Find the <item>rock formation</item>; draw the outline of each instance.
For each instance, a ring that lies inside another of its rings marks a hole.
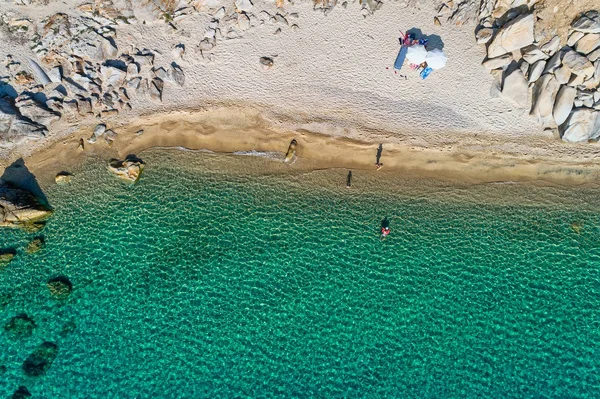
[[[477,43],[487,44],[487,56],[482,64],[496,76],[502,75],[501,93],[519,107],[526,107],[531,104],[530,114],[536,117],[542,126],[557,131],[565,142],[583,142],[600,138],[600,50],[600,14],[595,10],[588,11],[572,21],[568,37],[553,36],[541,44],[535,34],[536,14],[536,1],[504,0],[483,0],[477,9],[477,2],[469,0],[461,3],[445,2],[439,10],[439,16],[447,15],[448,19],[458,23],[474,20],[480,23],[475,35]],[[568,45],[560,48],[561,42]]]
[[[34,350],[23,363],[22,368],[26,376],[33,377],[37,377],[46,374],[58,354],[58,346],[51,342],[44,342]]]
[[[16,250],[13,248],[7,248],[3,249],[0,249],[0,269],[5,267],[13,260],[16,255]]]
[[[33,396],[31,394],[25,386],[19,386],[17,390],[15,391],[11,397],[11,399],[25,399],[30,398]]]
[[[58,173],[55,177],[55,183],[59,185],[63,185],[68,184],[71,182],[71,178],[72,174],[68,172],[63,171]]]
[[[28,226],[44,220],[50,216],[52,212],[47,206],[42,204],[39,199],[30,192],[6,182],[0,185],[0,226],[17,227],[28,227]]]
[[[47,286],[52,296],[58,299],[65,299],[71,294],[73,287],[72,283],[67,277],[63,276],[59,276],[51,279],[47,281]]]
[[[109,171],[119,178],[131,183],[135,183],[138,181],[145,166],[145,163],[139,158],[133,155],[128,155],[126,159],[122,161],[117,159],[112,159],[109,161],[108,168]]]

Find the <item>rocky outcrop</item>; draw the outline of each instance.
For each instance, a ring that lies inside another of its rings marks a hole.
[[[28,337],[32,335],[36,327],[37,327],[35,321],[26,314],[23,313],[15,316],[12,318],[5,324],[4,329],[8,336],[14,339],[18,339]]]
[[[34,350],[23,363],[22,368],[25,375],[31,377],[38,377],[47,373],[58,354],[58,346],[51,342],[44,342]]]
[[[0,226],[17,227],[22,227],[27,228],[28,226],[44,220],[50,216],[52,212],[50,208],[42,203],[37,197],[30,192],[6,182],[0,185]]]
[[[133,155],[128,155],[125,160],[111,159],[108,165],[108,170],[113,174],[119,178],[130,183],[136,183],[139,179],[143,170],[144,170],[145,164],[141,159]]]
[[[495,77],[502,76],[502,94],[513,102],[516,107],[526,107],[531,100],[530,114],[536,117],[543,127],[558,131],[564,141],[575,142],[594,140],[600,135],[597,131],[597,113],[600,109],[600,17],[598,11],[593,10],[581,15],[572,22],[568,37],[561,37],[553,33],[550,39],[542,42],[534,35],[536,19],[536,1],[502,0],[482,0],[477,18],[479,25],[475,35],[478,43],[487,43],[487,56],[483,64]],[[462,2],[450,7],[447,1],[446,8],[462,9],[472,2]],[[568,45],[561,48],[561,42]]]
[[[576,108],[571,114],[564,130],[562,133],[562,140],[569,142],[583,142],[600,138],[600,111],[587,108]]]
[[[47,128],[43,125],[34,122],[22,116],[12,100],[6,96],[0,99],[0,146],[14,144],[19,144],[27,140],[37,140],[46,136],[48,132]]]
[[[47,281],[47,286],[52,296],[57,299],[66,299],[71,293],[73,289],[73,286],[70,280],[65,276],[59,276],[51,279]]]
[[[534,18],[532,14],[527,14],[519,16],[502,27],[496,34],[488,46],[488,57],[493,58],[522,48],[532,44],[534,40],[533,30],[534,26]]]

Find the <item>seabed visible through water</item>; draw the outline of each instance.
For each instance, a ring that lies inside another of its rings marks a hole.
[[[75,171],[71,185],[43,187],[55,213],[42,232],[46,246],[32,255],[22,251],[37,233],[3,229],[0,247],[17,247],[18,255],[0,274],[0,316],[3,323],[24,312],[37,324],[30,337],[15,338],[3,330],[0,336],[0,396],[8,397],[22,384],[37,398],[360,397],[448,398],[455,397],[596,397],[600,389],[600,301],[599,198],[596,190],[525,186],[516,184],[454,185],[424,181],[409,181],[391,173],[354,171],[352,189],[345,189],[347,170],[294,171],[273,159],[160,149],[139,154],[148,164],[139,184],[130,187],[109,176],[103,163],[92,159]],[[27,378],[21,369],[24,361],[44,340],[57,344],[58,355],[45,375]],[[57,300],[49,294],[45,281],[59,275],[69,276],[74,288],[67,300]],[[379,237],[380,221],[386,216],[391,222],[392,234],[383,242]]]

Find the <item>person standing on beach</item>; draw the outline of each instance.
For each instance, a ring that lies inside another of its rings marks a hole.
[[[378,171],[382,167],[383,165],[380,161],[382,153],[383,147],[382,149],[382,144],[380,144],[377,151],[376,157],[376,161],[375,165]]]
[[[346,183],[346,188],[351,188],[352,176],[352,171],[349,171],[347,176]]]

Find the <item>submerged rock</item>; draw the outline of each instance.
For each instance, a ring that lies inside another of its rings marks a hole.
[[[28,316],[28,315],[23,313],[11,318],[9,322],[5,324],[4,329],[11,338],[22,338],[31,336],[33,332],[36,327],[36,324],[33,319]]]
[[[6,267],[13,259],[16,255],[16,250],[13,248],[7,248],[3,249],[0,249],[0,268]]]
[[[71,182],[71,178],[72,174],[68,172],[64,171],[58,173],[55,177],[55,183],[59,185],[63,185],[68,184]]]
[[[63,276],[58,276],[47,281],[47,286],[52,296],[58,299],[64,299],[68,297],[72,292],[73,286],[71,282],[67,277]]]
[[[58,354],[58,346],[51,342],[44,342],[38,346],[34,352],[30,354],[21,367],[26,375],[32,377],[37,377],[46,374]]]
[[[26,253],[31,254],[37,252],[42,249],[45,245],[45,240],[43,236],[37,236],[29,243],[25,250]]]
[[[126,159],[122,161],[117,159],[111,159],[109,162],[108,168],[111,173],[120,178],[131,183],[135,183],[138,181],[145,166],[145,163],[139,158],[134,155],[128,155]]]
[[[11,399],[23,399],[30,398],[33,396],[32,395],[25,386],[19,386],[17,390],[15,391],[11,397]]]

